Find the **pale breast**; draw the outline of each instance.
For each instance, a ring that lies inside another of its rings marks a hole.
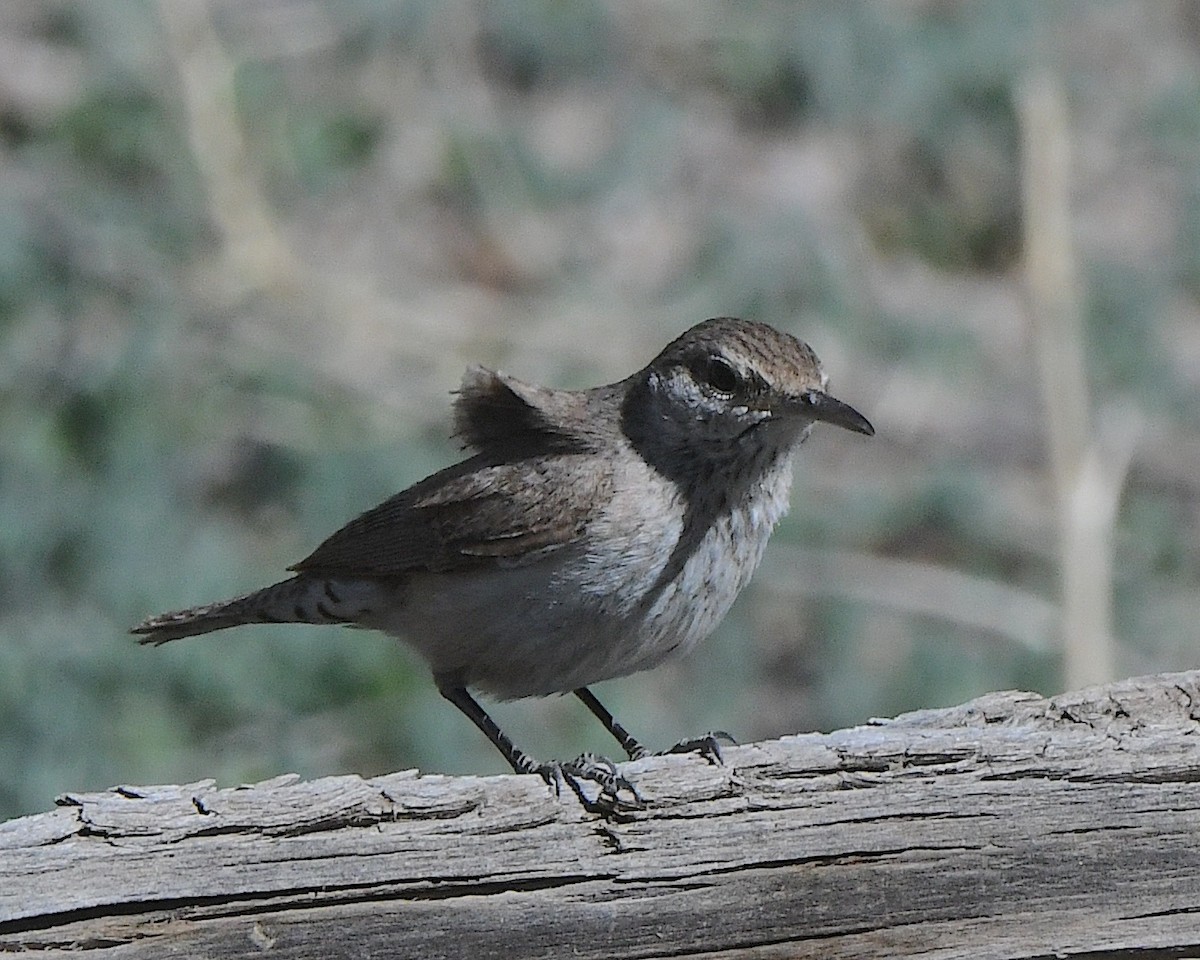
[[[711,632],[723,618],[760,563],[771,533],[788,508],[792,474],[791,457],[781,455],[748,493],[729,509],[718,514],[677,577],[664,587],[649,609],[645,630],[653,637],[647,652],[658,656],[642,668],[654,665],[667,655],[686,652]]]
[[[403,638],[427,659],[435,673],[506,699],[562,692],[650,668],[668,656],[688,650],[712,631],[756,569],[772,529],[786,510],[791,477],[790,457],[780,457],[738,501],[739,505],[713,515],[673,577],[664,579],[684,538],[686,505],[674,484],[634,457],[614,467],[618,496],[599,506],[582,542],[551,552],[541,561],[512,567],[414,576],[371,625]]]

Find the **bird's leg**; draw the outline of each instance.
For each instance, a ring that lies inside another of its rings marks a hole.
[[[617,721],[613,715],[595,696],[587,687],[581,687],[574,690],[574,693],[600,721],[607,731],[614,737],[631,760],[637,760],[649,755],[649,751],[637,740]]]
[[[520,750],[463,686],[439,686],[439,691],[443,697],[453,704],[476,725],[502,754],[517,774],[539,773],[539,763]]]
[[[588,811],[607,813],[617,807],[621,790],[627,791],[639,806],[643,801],[635,786],[618,773],[610,760],[583,755],[572,761],[538,762],[519,749],[462,685],[439,685],[439,692],[473,722],[503,755],[517,774],[535,774],[540,776],[559,793],[564,781]],[[598,801],[589,800],[578,781],[582,779],[594,782],[602,789]]]
[[[618,742],[633,761],[653,754],[630,734],[586,686],[573,690],[575,694],[601,722],[605,728]],[[736,740],[725,731],[712,731],[698,737],[685,739],[656,755],[696,752],[712,763],[723,764],[720,742],[736,744]]]

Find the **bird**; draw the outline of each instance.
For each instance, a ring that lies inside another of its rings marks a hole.
[[[573,761],[539,762],[517,747],[482,707],[472,691],[502,700],[574,693],[634,760],[650,753],[596,698],[589,686],[652,668],[687,652],[716,628],[758,565],[773,529],[788,509],[795,453],[818,421],[871,437],[875,430],[863,415],[828,392],[828,377],[808,344],[766,323],[720,316],[696,324],[668,344],[648,365],[619,382],[578,391],[540,386],[478,365],[467,369],[454,402],[454,433],[472,453],[354,518],[290,568],[290,578],[233,599],[150,617],[131,629],[144,644],[156,644],[253,623],[339,624],[381,631],[406,643],[427,662],[438,691],[476,725],[518,774],[537,774],[560,790],[564,780],[584,800],[579,780],[595,780],[610,799],[623,789],[641,797],[611,761],[585,754]],[[712,734],[679,743],[670,751],[697,749],[719,762],[718,740]]]

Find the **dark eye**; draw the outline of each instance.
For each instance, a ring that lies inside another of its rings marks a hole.
[[[730,363],[722,357],[714,354],[700,358],[693,366],[692,372],[698,381],[707,385],[717,392],[728,394],[733,394],[738,390],[741,384],[739,375]]]

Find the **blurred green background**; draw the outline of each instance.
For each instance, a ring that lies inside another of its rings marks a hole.
[[[1054,693],[1077,678],[1063,671],[1064,500],[1053,476],[1049,422],[1064,363],[1040,348],[1026,268],[1025,100],[1041,81],[1060,95],[1070,147],[1069,228],[1081,325],[1068,335],[1088,389],[1079,445],[1097,462],[1115,513],[1097,541],[1111,546],[1111,570],[1081,568],[1111,604],[1114,650],[1102,673],[1124,675],[1196,666],[1200,535],[1200,6],[1191,2],[893,0],[889,2],[278,0],[47,0],[0,5],[0,817],[47,809],[57,793],[112,785],[393,771],[503,772],[503,760],[434,690],[420,661],[378,634],[302,627],[250,628],[148,650],[125,633],[142,616],[260,587],[359,511],[460,456],[449,437],[451,391],[470,361],[557,386],[588,386],[624,377],[692,322],[723,314],[767,320],[812,342],[840,395],[874,420],[875,440],[819,429],[801,455],[792,507],[755,582],[714,637],[688,659],[596,691],[637,735],[657,746],[715,727],[746,740],[838,725],[1014,686]],[[495,716],[535,756],[614,750],[576,701],[555,699],[497,706]]]

